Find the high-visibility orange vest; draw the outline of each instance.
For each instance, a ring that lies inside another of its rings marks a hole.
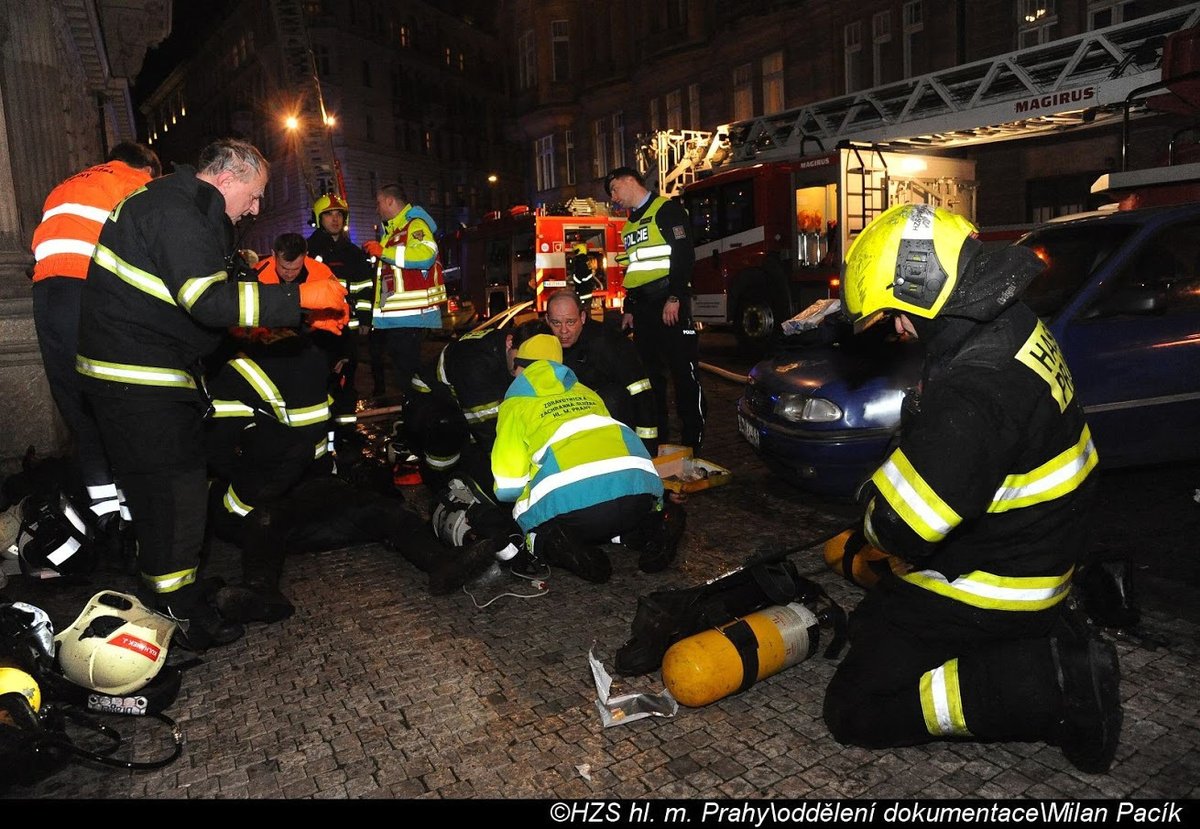
[[[92,167],[68,178],[51,191],[44,204],[42,221],[34,232],[32,245],[35,261],[33,281],[38,281],[54,275],[84,279],[102,227],[110,212],[127,196],[148,182],[152,177],[142,169],[132,167],[120,161],[110,161]]]

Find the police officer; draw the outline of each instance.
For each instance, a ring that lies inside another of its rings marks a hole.
[[[898,331],[926,342],[926,360],[919,398],[908,400],[898,443],[864,490],[866,510],[857,547],[867,543],[896,559],[851,615],[849,652],[827,689],[823,717],[837,741],[872,748],[909,745],[944,739],[1045,742],[1059,746],[1074,765],[1087,773],[1107,772],[1117,747],[1121,720],[1118,656],[1067,603],[1073,574],[1082,557],[1098,458],[1068,368],[1054,338],[1034,312],[1016,297],[1042,267],[1034,253],[1018,245],[986,254],[967,219],[929,205],[900,205],[883,212],[857,237],[848,254],[843,297],[848,314],[859,330],[886,315]]]
[[[633,329],[634,340],[651,382],[657,403],[659,441],[669,441],[668,372],[674,385],[676,408],[682,427],[681,443],[699,450],[703,440],[707,404],[698,376],[698,334],[691,316],[691,276],[695,253],[689,237],[687,215],[677,202],[652,194],[645,188],[643,176],[630,167],[617,167],[604,178],[610,199],[631,211],[622,232],[626,251],[617,258],[625,268],[624,284],[626,295],[622,327]]]

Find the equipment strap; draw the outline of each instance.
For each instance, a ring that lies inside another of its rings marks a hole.
[[[759,668],[758,651],[758,640],[752,628],[744,618],[736,620],[720,630],[736,649],[741,659],[743,673],[741,685],[737,688],[737,693],[743,692],[757,681]]]

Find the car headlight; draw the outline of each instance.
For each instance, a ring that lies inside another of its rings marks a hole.
[[[783,419],[798,423],[813,422],[831,422],[840,419],[843,415],[841,408],[828,399],[800,394],[781,394],[775,404],[775,414]]]

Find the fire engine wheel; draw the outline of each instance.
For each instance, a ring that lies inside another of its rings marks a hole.
[[[736,333],[739,344],[745,349],[760,350],[768,344],[774,337],[778,323],[776,312],[766,291],[753,290],[747,293],[740,301],[736,325]]]

